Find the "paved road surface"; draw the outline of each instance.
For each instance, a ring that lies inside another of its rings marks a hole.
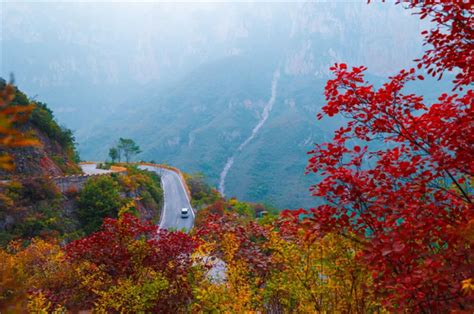
[[[160,223],[160,228],[182,230],[188,231],[193,228],[195,216],[191,208],[191,205],[183,183],[180,176],[176,172],[161,168],[150,166],[139,166],[139,168],[155,172],[161,176],[162,185],[164,193],[164,206]],[[188,218],[181,218],[181,208],[189,208],[189,214]]]
[[[93,163],[95,164],[80,164],[80,166],[83,172],[88,175],[103,174],[108,173],[113,171],[109,170],[99,169],[96,168],[97,164]]]

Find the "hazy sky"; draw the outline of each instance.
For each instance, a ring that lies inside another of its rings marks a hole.
[[[121,1],[3,1],[1,5],[0,64],[0,75],[6,77],[13,73],[19,86],[27,92],[48,102],[66,124],[78,128],[83,121],[74,114],[83,108],[89,108],[93,102],[99,116],[104,111],[147,88],[155,88],[183,77],[201,65],[231,56],[243,56],[264,62],[282,63],[282,75],[306,75],[325,76],[331,63],[344,61],[353,65],[366,64],[372,74],[384,76],[392,74],[400,68],[412,65],[412,60],[419,56],[421,44],[419,19],[402,8],[391,3],[374,3],[367,6],[366,1],[314,1],[310,2],[224,1],[207,2],[203,1],[180,2],[152,1],[127,2]],[[82,90],[80,98],[74,93]]]

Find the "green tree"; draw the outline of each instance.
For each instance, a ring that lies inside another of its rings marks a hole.
[[[120,187],[114,179],[108,176],[101,176],[96,178],[89,180],[84,187],[79,196],[78,203],[78,215],[84,230],[87,233],[95,231],[101,226],[102,222],[105,217],[116,217],[119,209],[124,203],[120,196]]]
[[[131,139],[120,138],[119,141],[118,147],[119,153],[123,152],[125,159],[126,162],[129,163],[132,157],[140,153],[141,153],[140,147]]]
[[[120,151],[115,147],[111,148],[110,148],[109,152],[109,156],[111,159],[112,163],[115,163],[116,160],[119,160],[120,162]]]

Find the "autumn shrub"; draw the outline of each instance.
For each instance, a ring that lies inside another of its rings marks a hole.
[[[159,176],[154,172],[139,169],[133,166],[127,166],[127,175],[118,177],[119,182],[121,182],[126,192],[135,192],[136,194],[140,194],[141,197],[148,206],[153,208],[158,211],[163,201],[163,192],[161,186],[161,180]]]
[[[186,182],[190,190],[192,206],[197,209],[200,209],[217,201],[222,197],[219,192],[208,184],[205,181],[204,175],[200,174],[186,174],[185,176]]]
[[[46,178],[31,178],[18,181],[11,181],[5,187],[0,202],[0,219],[2,223],[0,230],[0,246],[5,246],[11,241],[15,239],[22,239],[26,241],[31,238],[39,236],[44,237],[58,236],[73,228],[71,222],[63,208],[63,200],[61,194],[53,182]]]
[[[191,308],[197,312],[218,312],[233,313],[256,312],[265,308],[262,302],[262,289],[261,285],[263,282],[259,276],[253,272],[246,260],[236,255],[240,253],[241,248],[240,241],[234,233],[225,233],[221,234],[220,242],[210,243],[210,247],[217,245],[221,253],[220,257],[225,263],[225,280],[211,280],[206,276],[195,286],[194,293],[196,299]],[[217,253],[210,249],[209,254]]]
[[[106,218],[100,230],[82,239],[71,242],[63,248],[54,242],[35,239],[25,247],[19,242],[12,242],[8,249],[0,251],[0,310],[10,310],[23,311],[27,308],[31,310],[51,312],[60,309],[71,311],[88,310],[112,312],[184,312],[192,300],[192,274],[201,268],[196,265],[192,256],[198,245],[198,241],[192,237],[181,232],[168,232],[148,223],[144,223],[128,213],[124,213],[117,219]]]
[[[37,177],[35,178],[23,178],[20,180],[13,180],[8,182],[3,185],[2,190],[4,195],[17,203],[22,204],[24,203],[27,204],[49,200],[53,200],[59,198],[61,194],[59,190],[52,181],[45,177]]]
[[[153,220],[158,222],[163,204],[163,191],[161,185],[161,178],[154,172],[139,169],[135,166],[127,165],[127,173],[122,175],[117,175],[113,177],[121,187],[121,191],[127,198],[135,200],[135,208],[138,210],[140,217]]]
[[[271,206],[265,205],[258,203],[253,203],[240,201],[235,198],[231,198],[227,200],[221,197],[212,203],[209,204],[198,210],[198,214],[195,221],[195,226],[199,229],[203,224],[214,216],[221,217],[228,213],[233,213],[243,221],[257,221],[262,224],[272,223],[279,215],[279,211]],[[265,212],[265,216],[261,214]]]
[[[264,291],[266,301],[271,307],[285,311],[341,313],[378,313],[384,310],[381,304],[381,300],[376,296],[372,278],[365,264],[357,258],[364,248],[362,240],[351,234],[344,236],[334,233],[315,233],[307,224],[300,221],[300,215],[307,213],[303,211],[285,211],[280,219],[276,222],[275,229],[270,233],[267,247],[271,250],[273,266]]]
[[[12,204],[16,201],[17,201],[21,200],[22,190],[23,190],[23,186],[21,182],[16,180],[12,180],[2,186],[1,194],[3,195],[3,200],[0,204],[0,208],[4,209],[11,208]]]
[[[54,242],[47,242],[43,240],[33,240],[27,247],[23,247],[18,243],[13,242],[7,250],[0,250],[0,268],[2,284],[0,286],[0,308],[9,311],[21,311],[25,309],[29,295],[41,291],[46,294],[51,294],[51,292],[58,292],[52,299],[56,299],[63,293],[67,293],[70,286],[79,286],[80,284],[77,280],[74,271],[64,259],[64,254],[58,244]]]
[[[5,250],[0,249],[0,309],[4,308],[13,301],[25,296],[24,295],[19,288],[20,287],[17,283],[17,279],[15,275],[14,268],[15,263],[13,263],[9,254]]]
[[[129,214],[126,210],[120,210],[119,219],[106,218],[100,230],[84,238],[71,242],[63,248],[53,241],[35,240],[25,247],[13,242],[8,250],[0,251],[2,288],[0,292],[2,309],[12,308],[17,303],[17,310],[68,311],[89,310],[111,312],[266,312],[339,312],[368,313],[382,310],[374,295],[371,277],[365,266],[355,258],[362,246],[355,244],[352,240],[336,234],[315,235],[297,219],[299,212],[287,215],[270,224],[260,224],[236,213],[226,212],[221,216],[209,216],[195,235],[162,230]],[[220,262],[220,268],[214,269],[215,261]]]
[[[47,200],[55,199],[61,197],[61,192],[57,187],[50,179],[43,177],[38,177],[34,178],[24,179],[21,182],[22,186],[21,199],[24,201],[32,203]]]
[[[204,278],[195,289],[195,301],[192,308],[200,311],[241,312],[255,311],[313,313],[378,313],[384,311],[380,300],[375,294],[375,289],[370,273],[365,265],[356,257],[364,250],[363,242],[354,235],[345,237],[336,233],[315,234],[308,224],[300,222],[300,215],[307,213],[300,211],[287,212],[281,217],[266,224],[260,224],[236,213],[226,212],[222,215],[209,215],[196,233],[204,241],[207,255],[215,257],[225,263],[225,280],[215,280],[211,278]]]
[[[65,248],[68,258],[73,262],[82,262],[90,266],[79,275],[87,281],[86,290],[78,304],[93,306],[97,304],[107,310],[124,311],[129,312],[134,310],[175,312],[184,310],[192,295],[191,286],[187,277],[192,267],[191,255],[197,246],[197,242],[192,237],[180,232],[168,232],[148,223],[142,223],[139,219],[129,214],[125,214],[118,219],[106,219],[100,231],[93,234],[86,238],[72,242]]]
[[[5,152],[10,148],[34,146],[38,145],[38,141],[33,138],[32,134],[21,129],[21,126],[26,123],[35,107],[34,104],[30,104],[27,97],[16,89],[12,84],[8,84],[2,79],[0,82],[0,124],[2,127],[0,131],[0,170],[5,170],[10,171],[14,169],[14,164],[11,156]]]

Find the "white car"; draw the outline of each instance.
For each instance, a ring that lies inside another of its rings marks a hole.
[[[187,208],[182,208],[181,211],[181,217],[184,218],[188,218],[189,216],[189,209]]]

